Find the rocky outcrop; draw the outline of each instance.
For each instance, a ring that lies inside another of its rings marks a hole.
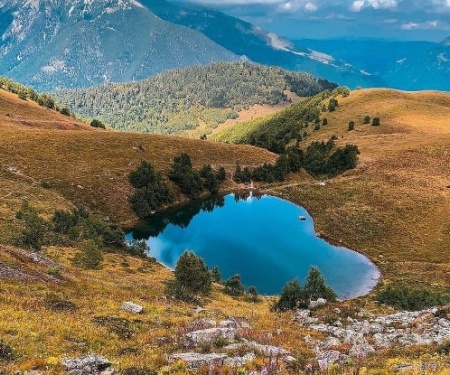
[[[173,361],[180,360],[184,361],[189,368],[198,368],[205,365],[209,366],[214,365],[221,366],[225,364],[225,360],[229,357],[225,354],[221,354],[215,353],[203,354],[191,352],[184,353],[174,354],[170,356],[170,360]]]
[[[92,354],[84,357],[74,358],[63,358],[60,363],[70,375],[111,375],[115,373],[114,369],[110,366],[112,365],[110,361],[103,357],[95,354]]]
[[[222,344],[229,344],[237,340],[238,335],[237,330],[233,328],[210,328],[201,330],[190,332],[185,335],[184,346],[188,348],[195,348],[205,344],[212,344],[217,343],[220,339],[222,342]]]

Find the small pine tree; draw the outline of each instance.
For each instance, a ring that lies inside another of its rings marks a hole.
[[[78,246],[79,250],[75,255],[73,259],[73,263],[77,266],[87,269],[98,269],[103,261],[103,255],[101,250],[93,240],[85,240]]]
[[[316,300],[319,298],[323,298],[329,301],[335,301],[337,297],[336,293],[328,286],[326,285],[323,277],[318,268],[312,266],[307,277],[304,289],[308,296],[312,300]]]
[[[286,283],[286,285],[284,286],[278,301],[276,303],[272,308],[273,310],[278,311],[284,311],[293,310],[298,308],[307,306],[307,295],[305,291],[301,286],[297,278]]]
[[[364,124],[369,124],[371,120],[370,116],[366,115],[364,118]]]
[[[173,292],[176,298],[188,300],[195,298],[199,294],[208,294],[211,289],[211,275],[203,259],[194,254],[192,251],[185,251],[178,260],[174,271],[175,277],[175,281],[173,287]]]
[[[41,218],[38,213],[36,209],[30,206],[26,200],[22,204],[21,209],[17,212],[16,217],[19,219],[23,220],[23,228],[20,233],[20,236],[17,242],[17,245],[29,248],[31,250],[36,251],[40,251],[45,241],[46,236],[48,231],[48,225],[47,221]]]
[[[327,118],[323,118],[322,123],[323,126],[325,126],[329,123],[328,122]]]
[[[379,126],[381,125],[380,120],[380,118],[378,117],[374,117],[372,121],[372,126]]]
[[[230,278],[225,282],[225,287],[224,292],[232,296],[242,296],[245,290],[244,286],[242,285],[240,275],[236,274]]]
[[[216,266],[212,268],[210,272],[211,272],[211,276],[212,282],[221,283],[222,281],[222,277],[218,266]]]
[[[355,127],[355,125],[354,121],[350,121],[348,125],[348,131],[353,131]]]

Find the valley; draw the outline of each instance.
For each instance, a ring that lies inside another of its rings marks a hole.
[[[168,298],[164,286],[174,275],[154,261],[115,252],[106,252],[100,270],[84,270],[71,262],[78,249],[62,245],[51,245],[39,253],[49,261],[32,260],[13,244],[22,224],[15,216],[25,198],[45,218],[50,218],[55,209],[71,209],[82,204],[98,217],[105,217],[116,223],[133,223],[135,218],[126,199],[132,190],[126,176],[143,159],[148,160],[164,173],[168,171],[171,159],[180,152],[189,152],[195,167],[208,163],[226,168],[227,176],[223,191],[234,190],[236,186],[231,179],[236,162],[249,167],[275,162],[276,155],[261,148],[174,137],[116,132],[92,128],[79,121],[18,97],[14,94],[0,91],[1,175],[0,265],[3,290],[8,291],[8,298],[1,300],[0,338],[14,349],[15,360],[0,362],[4,373],[35,370],[47,374],[63,372],[60,359],[94,352],[106,356],[119,371],[160,371],[180,374],[189,371],[179,362],[167,361],[167,354],[179,352],[187,325],[203,316],[219,321],[231,317],[244,317],[253,328],[246,331],[245,339],[287,349],[301,370],[308,365],[317,366],[317,355],[312,346],[299,345],[308,334],[316,340],[325,340],[324,334],[293,320],[295,313],[276,314],[269,311],[275,297],[264,297],[255,305],[238,296],[234,298],[223,294],[221,284],[215,284],[209,297],[202,301],[205,312],[193,313],[192,304]],[[390,284],[443,292],[450,281],[449,259],[446,250],[450,243],[449,201],[450,133],[446,120],[450,101],[448,94],[430,92],[410,93],[388,90],[355,90],[344,96],[337,94],[338,105],[334,111],[320,113],[328,122],[317,130],[310,130],[299,146],[305,148],[314,141],[326,140],[335,135],[337,145],[354,144],[361,150],[357,168],[330,179],[314,179],[303,170],[290,174],[284,183],[258,185],[259,189],[305,207],[315,220],[317,232],[328,241],[357,250],[370,258],[381,271],[382,281],[373,293],[355,300],[333,303],[312,312],[314,318],[323,323],[337,308],[344,318],[358,319],[355,314],[389,314],[391,308],[374,303],[376,296]],[[431,362],[443,370],[448,366],[440,341],[437,345],[412,346],[399,352],[396,346],[365,354],[361,363],[331,364],[345,373],[361,369],[389,374],[405,363],[412,368]],[[131,300],[144,306],[144,314],[137,319],[120,309],[122,302]],[[248,368],[261,368],[269,358],[259,353],[256,360],[247,364]],[[380,127],[362,123],[366,115],[380,118]],[[289,365],[277,361],[279,373],[296,373]],[[355,121],[355,130],[348,131],[348,121]],[[304,102],[297,102],[288,110],[292,112]],[[350,353],[342,344],[338,353]],[[321,355],[332,355],[326,349]],[[440,316],[446,318],[445,308]]]

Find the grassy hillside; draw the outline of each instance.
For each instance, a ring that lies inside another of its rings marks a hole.
[[[195,134],[197,138],[203,134],[209,134],[228,119],[237,118],[240,112],[258,104],[271,106],[290,103],[285,91],[292,92],[301,97],[314,95],[326,89],[333,89],[336,85],[308,74],[291,72],[275,67],[270,67],[244,62],[239,63],[218,63],[207,66],[199,66],[169,71],[157,76],[138,82],[104,85],[81,89],[55,92],[58,101],[65,104],[78,115],[90,118],[97,118],[109,124],[116,130],[163,134]]]
[[[124,134],[107,131],[95,130],[87,125],[53,111],[40,107],[34,103],[18,99],[16,95],[0,91],[0,137],[2,141],[0,145],[2,155],[0,168],[2,205],[9,217],[18,208],[23,197],[27,195],[26,191],[33,191],[29,198],[41,205],[48,204],[53,206],[55,199],[40,199],[45,197],[57,196],[79,205],[84,205],[95,212],[121,222],[132,220],[134,216],[130,210],[127,198],[132,189],[127,180],[128,174],[143,160],[148,160],[164,173],[168,170],[174,156],[185,151],[191,156],[194,166],[199,167],[206,163],[223,166],[231,173],[236,161],[246,165],[255,165],[274,160],[274,156],[268,152],[248,147],[212,143],[208,141],[190,140],[174,137],[145,135],[128,133]]]
[[[347,98],[339,98],[339,105],[335,111],[321,114],[321,119],[327,116],[328,124],[317,131],[311,131],[306,139],[301,142],[301,148],[316,140],[327,140],[333,135],[338,136],[337,145],[356,144],[361,152],[357,169],[332,180],[324,186],[300,181],[273,191],[305,206],[315,219],[318,232],[334,242],[346,245],[368,255],[380,267],[385,279],[409,282],[426,285],[435,284],[448,285],[450,281],[450,254],[446,251],[450,246],[450,125],[448,118],[450,107],[450,95],[436,92],[409,93],[387,90],[362,90],[352,92]],[[381,127],[363,123],[365,116],[380,117]],[[355,121],[355,130],[348,131],[349,121]]]
[[[186,150],[197,167],[206,162],[226,166],[230,174],[236,160],[243,165],[256,165],[265,161],[274,162],[274,155],[264,150],[251,147],[159,136],[116,133],[91,128],[77,121],[0,90],[0,288],[4,296],[0,301],[0,342],[13,348],[14,358],[6,361],[0,358],[0,375],[36,370],[45,375],[64,374],[58,360],[64,357],[97,353],[107,357],[118,371],[126,375],[155,374],[185,374],[190,372],[182,363],[168,361],[170,353],[184,351],[182,343],[189,324],[201,318],[209,318],[219,321],[232,316],[253,326],[239,331],[242,338],[286,348],[296,361],[288,365],[278,358],[273,371],[279,374],[299,374],[311,363],[318,372],[315,339],[325,341],[327,334],[308,329],[293,320],[294,313],[271,313],[269,307],[274,298],[264,297],[256,304],[226,296],[221,285],[214,285],[212,294],[202,302],[205,310],[196,314],[192,305],[165,296],[165,284],[173,277],[171,272],[151,260],[114,253],[105,254],[101,270],[85,270],[74,266],[71,260],[77,250],[59,245],[45,248],[38,257],[30,257],[28,251],[7,245],[17,228],[15,214],[25,197],[44,216],[49,216],[55,208],[69,208],[76,204],[84,204],[101,216],[124,222],[134,218],[125,199],[131,190],[126,180],[127,173],[145,158],[166,172],[172,156]],[[337,135],[339,143],[356,143],[361,151],[358,168],[328,182],[323,186],[303,173],[292,175],[286,185],[267,190],[305,206],[314,217],[317,231],[334,242],[344,244],[367,254],[381,269],[385,282],[405,280],[412,286],[423,285],[429,288],[450,283],[449,248],[450,238],[450,130],[446,120],[450,103],[450,95],[435,93],[409,94],[383,90],[353,91],[347,98],[339,98],[339,107],[332,113],[323,113],[329,124],[315,131],[303,144]],[[404,364],[411,364],[409,373],[447,373],[450,366],[445,346],[431,346],[381,348],[365,359],[353,357],[341,365],[332,365],[329,374],[393,374]],[[328,305],[312,313],[322,324],[341,319],[347,325],[348,317],[363,320],[360,314],[393,312],[376,306],[373,296]],[[259,354],[255,360],[233,369],[214,368],[214,373],[250,373],[270,366],[274,356]],[[138,316],[120,310],[122,302],[131,300],[142,305],[145,313]],[[365,115],[380,116],[381,126],[362,125]],[[330,347],[349,354],[350,344],[342,343]],[[220,351],[221,342],[202,349]],[[355,131],[346,131],[351,120],[356,122]],[[207,366],[190,373],[210,373]],[[449,318],[448,310],[442,309],[439,317]],[[228,354],[240,356],[244,354],[237,350]]]

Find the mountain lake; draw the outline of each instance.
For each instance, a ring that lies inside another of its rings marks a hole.
[[[150,255],[169,268],[174,269],[178,259],[185,250],[191,250],[204,259],[209,268],[219,266],[223,281],[236,274],[240,274],[242,282],[246,287],[255,286],[260,294],[269,295],[279,294],[287,281],[298,278],[302,285],[311,266],[317,266],[322,273],[328,285],[332,287],[342,300],[367,294],[377,283],[381,274],[370,260],[361,254],[345,248],[332,245],[316,235],[313,220],[305,209],[285,200],[272,196],[246,192],[242,192],[198,200],[160,212],[141,222],[125,235],[127,239],[145,239],[150,247]]]

